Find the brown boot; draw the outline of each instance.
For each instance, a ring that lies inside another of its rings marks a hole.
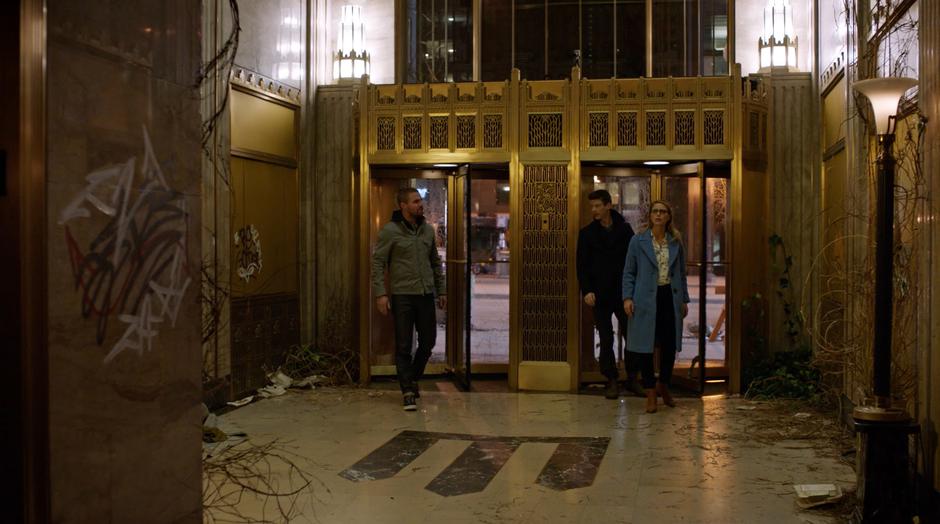
[[[609,379],[605,392],[605,397],[608,399],[617,399],[619,396],[619,385],[616,379]]]
[[[657,395],[655,389],[648,389],[646,392],[646,413],[655,413],[657,410]]]
[[[676,406],[676,404],[673,398],[666,385],[662,383],[657,383],[656,388],[657,393],[661,396],[665,405],[672,408]]]

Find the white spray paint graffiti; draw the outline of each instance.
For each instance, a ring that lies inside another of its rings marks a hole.
[[[98,318],[96,341],[102,346],[107,334],[108,319],[113,316],[126,325],[123,334],[103,359],[106,364],[128,349],[140,355],[152,349],[152,342],[163,325],[175,326],[180,307],[191,281],[187,264],[187,236],[188,212],[184,196],[169,187],[154,153],[147,129],[143,128],[144,157],[138,177],[136,171],[136,158],[132,157],[122,164],[97,170],[86,176],[87,184],[60,213],[58,223],[64,227],[76,289],[82,292],[82,316]],[[92,218],[95,210],[111,219],[83,252],[68,226],[72,221]]]

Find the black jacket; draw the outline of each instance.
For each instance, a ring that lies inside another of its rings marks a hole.
[[[577,247],[577,274],[582,294],[595,293],[597,303],[612,304],[619,304],[621,300],[622,277],[627,250],[634,233],[632,228],[617,211],[611,210],[612,228],[608,233],[597,219],[580,230]]]

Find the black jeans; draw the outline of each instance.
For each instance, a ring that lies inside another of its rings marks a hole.
[[[618,376],[616,357],[613,349],[615,337],[611,316],[615,315],[624,336],[626,337],[627,317],[621,303],[614,302],[610,303],[597,302],[593,310],[595,325],[599,335],[600,347],[599,362],[601,373],[610,380],[616,380]],[[626,365],[628,380],[634,379],[637,372],[628,364]]]
[[[422,376],[436,341],[436,324],[435,297],[431,294],[425,295],[392,295],[390,299],[395,331],[396,369],[402,392],[416,391],[418,382]],[[418,335],[418,347],[412,357],[413,335],[416,330]]]
[[[660,372],[658,381],[666,386],[670,384],[676,357],[677,347],[674,304],[671,285],[658,285],[656,301],[656,318],[654,346],[659,348],[659,364]],[[634,369],[638,368],[642,375],[642,384],[644,388],[651,389],[656,386],[656,379],[654,373],[653,353],[631,353],[628,362]]]

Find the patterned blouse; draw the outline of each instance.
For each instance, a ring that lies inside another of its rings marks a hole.
[[[653,245],[658,265],[658,279],[657,283],[661,286],[670,284],[670,280],[668,272],[669,256],[668,242],[665,238],[661,244],[654,236],[653,241]]]

